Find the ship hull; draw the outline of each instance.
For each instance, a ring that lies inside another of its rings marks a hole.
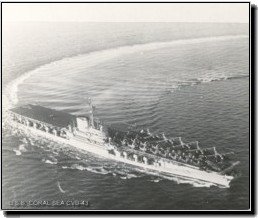
[[[146,170],[146,174],[147,173],[157,172],[163,174],[194,181],[210,183],[222,187],[229,187],[230,182],[233,178],[232,176],[222,175],[218,173],[214,172],[209,172],[201,170],[199,168],[179,163],[166,163],[162,166],[147,164],[122,157],[119,153],[113,154],[109,153],[110,146],[104,143],[102,144],[91,143],[90,141],[86,139],[84,140],[76,138],[76,136],[70,139],[65,139],[37,129],[18,123],[14,121],[11,121],[11,124],[17,128],[48,139],[51,140],[68,145],[70,145],[78,149],[95,154],[95,155],[114,160],[115,161],[121,162],[141,168]]]

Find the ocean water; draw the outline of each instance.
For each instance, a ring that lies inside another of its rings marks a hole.
[[[245,210],[249,208],[249,49],[248,24],[204,24],[182,23],[21,23],[3,25],[3,106],[5,110],[16,105],[35,103],[77,115],[88,113],[89,109],[86,104],[86,99],[90,96],[97,109],[97,116],[109,125],[118,125],[122,123],[137,130],[149,128],[153,133],[164,133],[170,137],[181,136],[185,142],[198,140],[201,147],[216,147],[219,152],[235,152],[235,159],[241,162],[237,167],[239,174],[232,182],[229,188],[223,188],[204,183],[193,182],[165,176],[158,173],[152,174],[146,171],[98,157],[84,152],[80,152],[70,147],[18,131],[10,127],[4,115],[2,140],[3,176],[3,208],[8,209],[65,209],[88,210]],[[41,201],[89,201],[89,205],[78,206],[50,205],[46,206],[32,205],[25,207],[10,205],[12,201]]]

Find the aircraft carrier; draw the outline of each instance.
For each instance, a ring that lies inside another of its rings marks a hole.
[[[25,129],[32,133],[55,141],[60,142],[97,155],[106,158],[125,163],[146,169],[146,172],[156,172],[194,181],[207,182],[218,186],[229,187],[232,179],[234,178],[232,169],[240,162],[231,160],[231,153],[221,154],[217,152],[215,147],[205,148],[200,148],[197,141],[186,143],[182,141],[181,137],[167,138],[164,133],[153,135],[148,129],[139,131],[123,130],[106,125],[94,116],[95,107],[89,102],[91,110],[90,115],[75,116],[68,113],[32,104],[16,107],[9,110],[9,115],[11,119],[11,124],[17,128]]]

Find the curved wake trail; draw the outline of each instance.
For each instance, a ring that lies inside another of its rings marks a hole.
[[[206,42],[221,41],[232,40],[237,39],[248,38],[248,35],[239,35],[235,36],[229,35],[227,36],[207,37],[201,38],[187,39],[177,40],[162,42],[154,42],[143,44],[139,44],[124,46],[98,51],[93,52],[72,57],[64,58],[63,59],[46,64],[39,67],[22,75],[9,83],[6,87],[3,92],[3,109],[7,110],[11,107],[15,106],[19,102],[18,95],[18,87],[27,79],[34,74],[45,70],[51,70],[52,67],[56,67],[56,65],[61,65],[71,61],[74,63],[82,61],[87,64],[87,67],[91,67],[108,60],[118,57],[122,55],[131,54],[138,52],[142,52],[165,48],[178,45],[186,45]]]

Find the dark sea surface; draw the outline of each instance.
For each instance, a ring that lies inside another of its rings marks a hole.
[[[138,130],[149,128],[153,133],[164,133],[170,137],[182,136],[184,142],[198,140],[201,147],[216,147],[219,152],[235,152],[235,158],[241,162],[236,168],[241,174],[231,182],[230,188],[223,188],[181,180],[174,177],[165,177],[159,174],[149,175],[146,171],[94,156],[85,152],[79,152],[71,147],[23,133],[8,126],[8,120],[4,119],[2,139],[3,183],[3,207],[13,209],[27,209],[9,204],[14,201],[69,201],[81,200],[89,201],[89,206],[72,206],[54,205],[47,206],[33,205],[26,207],[31,209],[130,210],[243,210],[249,209],[249,49],[248,24],[203,24],[169,23],[21,23],[3,25],[3,108],[7,109],[16,105],[35,103],[77,115],[90,112],[85,101],[90,96],[97,109],[97,114],[106,124],[113,125],[125,124],[130,128]]]

